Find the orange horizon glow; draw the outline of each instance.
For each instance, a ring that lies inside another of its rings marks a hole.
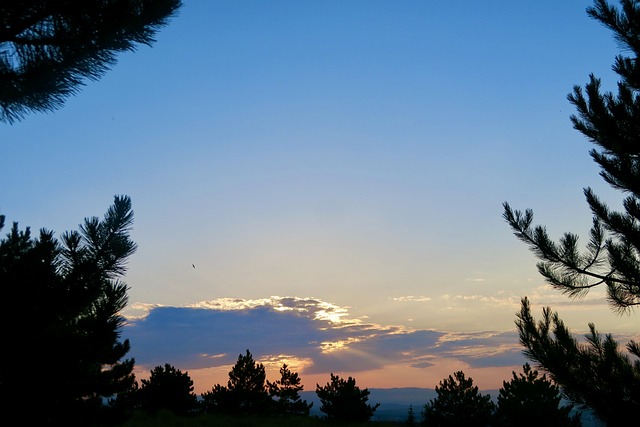
[[[415,368],[404,365],[388,365],[382,368],[367,371],[351,372],[342,372],[336,371],[332,373],[343,378],[352,377],[356,379],[357,385],[361,388],[400,388],[413,387],[434,389],[444,379],[455,372],[462,370],[468,378],[472,378],[475,385],[481,390],[496,390],[502,387],[504,381],[509,381],[512,377],[512,371],[518,372],[522,371],[522,366],[510,366],[474,368],[465,363],[455,359],[438,359],[433,366],[425,368]],[[194,392],[198,395],[209,391],[217,384],[226,386],[233,364],[221,366],[197,369],[185,369],[176,368],[187,373],[194,383]],[[291,370],[299,373],[305,391],[315,391],[317,383],[322,386],[330,381],[330,372],[322,373],[306,374],[303,369],[298,369],[294,366],[290,366]],[[279,379],[279,366],[269,362],[257,361],[264,364],[268,381],[274,381]],[[148,379],[150,370],[137,365],[134,371],[137,380]]]

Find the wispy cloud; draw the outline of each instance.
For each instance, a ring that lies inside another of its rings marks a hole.
[[[390,298],[394,301],[399,302],[422,302],[431,301],[432,299],[431,297],[425,296],[419,296],[407,295],[409,296],[404,296],[394,297]]]
[[[601,306],[606,307],[608,304],[606,294],[606,290],[604,287],[591,289],[589,292],[576,298],[572,298],[548,285],[543,285],[534,289],[527,295],[532,304],[544,306],[561,307],[565,310],[582,310],[586,307]]]
[[[248,348],[258,360],[275,364],[284,362],[296,365],[302,374],[317,374],[333,372],[359,372],[383,368],[389,365],[405,364],[407,368],[418,369],[432,367],[438,358],[457,359],[472,367],[495,366],[514,366],[523,363],[524,359],[518,346],[517,336],[512,332],[491,332],[468,334],[457,334],[393,325],[382,325],[349,316],[349,307],[340,306],[314,298],[274,297],[250,300],[227,298],[200,302],[182,307],[150,306],[145,317],[130,319],[122,334],[131,340],[132,352],[137,364],[147,370],[167,362],[186,370],[227,367],[235,363],[238,355]]]
[[[480,293],[468,294],[443,294],[425,301],[433,299],[439,306],[439,310],[446,311],[456,311],[504,309],[515,312],[519,310],[521,301],[524,296],[528,297],[533,306],[537,307],[550,306],[554,309],[561,309],[565,311],[581,311],[595,307],[602,308],[607,308],[608,304],[604,289],[595,289],[578,298],[572,298],[555,289],[549,285],[541,285],[533,289],[524,295],[516,294],[510,291],[499,291],[490,295]]]

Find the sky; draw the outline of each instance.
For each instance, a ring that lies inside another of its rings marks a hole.
[[[528,295],[537,318],[546,305],[557,311],[575,333],[585,333],[588,321],[624,341],[637,333],[637,316],[613,314],[598,288],[580,300],[571,300],[546,286],[536,269],[536,258],[513,234],[502,218],[502,203],[535,211],[535,222],[545,224],[553,237],[569,230],[585,236],[592,221],[581,190],[589,185],[615,208],[622,198],[603,183],[588,153],[590,144],[568,121],[574,111],[566,97],[574,85],[585,85],[591,72],[602,79],[605,90],[616,87],[611,65],[619,49],[608,31],[585,14],[589,0],[522,2],[507,1],[329,0],[187,0],[177,16],[157,34],[155,45],[119,55],[117,64],[97,82],[90,81],[61,109],[49,114],[35,113],[12,125],[1,124],[0,213],[24,226],[62,231],[76,229],[85,217],[102,216],[117,194],[131,196],[136,217],[132,237],[138,245],[123,279],[130,287],[123,338],[130,339],[138,377],[164,362],[190,373],[198,393],[225,382],[231,366],[247,349],[268,368],[268,378],[274,381],[283,362],[299,372],[306,390],[329,381],[329,372],[355,377],[361,387],[433,387],[443,378],[461,369],[483,389],[497,388],[525,363],[514,322],[521,298]]]

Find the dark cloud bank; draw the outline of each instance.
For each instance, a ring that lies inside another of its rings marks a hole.
[[[347,309],[312,298],[272,298],[255,301],[226,299],[200,303],[187,307],[154,307],[143,317],[129,321],[123,330],[123,337],[130,339],[132,346],[131,354],[138,365],[150,369],[155,366],[170,363],[183,370],[189,370],[234,364],[239,354],[249,349],[257,360],[285,356],[308,360],[305,374],[335,372],[359,372],[400,363],[415,368],[430,367],[439,358],[459,359],[473,368],[486,367],[517,366],[525,362],[516,332],[481,332],[461,334],[411,329],[400,326],[384,326],[348,317]]]

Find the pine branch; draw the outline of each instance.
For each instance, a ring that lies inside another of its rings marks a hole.
[[[76,4],[65,2],[47,2],[47,6],[29,7],[22,3],[0,5],[0,120],[9,123],[22,119],[28,111],[51,111],[61,107],[68,96],[78,92],[86,79],[97,80],[116,63],[116,55],[121,52],[135,50],[137,44],[151,45],[154,41],[154,35],[181,6],[181,0],[109,0],[105,1],[87,0]]]
[[[503,217],[511,227],[517,237],[528,245],[533,252],[545,262],[538,263],[538,270],[552,286],[565,292],[572,296],[579,296],[590,289],[605,283],[615,283],[628,286],[632,286],[637,282],[616,276],[616,269],[610,265],[609,271],[602,273],[592,270],[592,268],[599,268],[605,263],[602,259],[603,251],[609,245],[603,241],[604,233],[596,214],[590,234],[591,238],[585,255],[580,255],[577,248],[578,237],[571,233],[567,233],[561,238],[559,247],[550,239],[544,227],[538,226],[532,228],[533,214],[532,210],[526,210],[524,214],[518,210],[514,210],[505,201]],[[586,280],[588,278],[597,280],[591,283]]]

